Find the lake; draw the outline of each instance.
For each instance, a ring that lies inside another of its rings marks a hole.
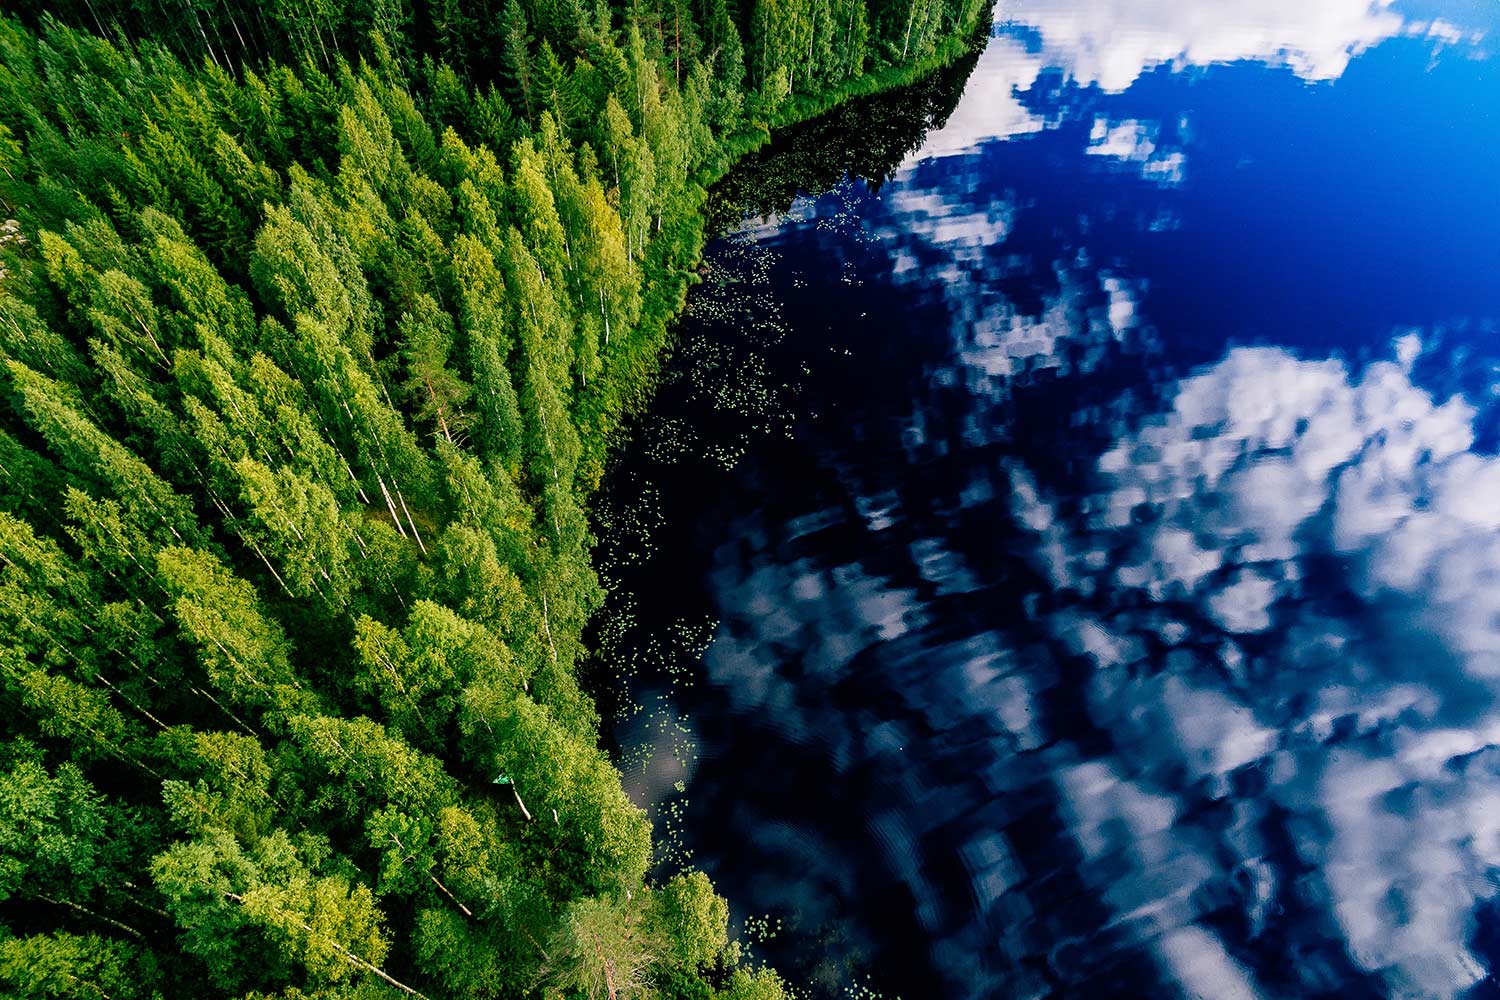
[[[1491,2],[1327,0],[1002,0],[984,53],[908,91],[865,102],[779,137],[713,193],[719,223],[654,404],[634,422],[596,514],[600,562],[613,593],[595,634],[603,674],[626,692],[603,706],[629,789],[657,824],[663,874],[691,865],[712,875],[748,945],[815,998],[1246,997],[1500,997],[1500,618],[1500,9]]]

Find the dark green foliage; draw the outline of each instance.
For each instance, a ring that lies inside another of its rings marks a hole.
[[[975,59],[968,56],[913,85],[847,102],[815,119],[780,130],[771,144],[739,160],[733,173],[715,185],[706,209],[711,233],[727,231],[748,216],[770,217],[788,210],[800,193],[829,191],[850,175],[862,177],[877,191],[912,152],[912,138],[943,126],[957,103]],[[850,135],[860,136],[851,150]]]
[[[23,1],[0,21],[0,729],[0,991],[15,997],[679,997],[782,997],[775,976],[738,970],[724,903],[700,873],[648,885],[651,829],[598,744],[598,716],[576,680],[584,627],[601,600],[585,512],[615,429],[645,397],[703,241],[703,182],[796,100],[828,95],[875,63],[925,59],[983,15],[969,0],[654,0],[611,6],[577,0],[149,3]]]

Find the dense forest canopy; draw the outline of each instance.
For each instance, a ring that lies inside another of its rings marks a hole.
[[[0,988],[15,997],[661,997],[775,1000],[785,987],[726,940],[727,908],[700,872],[648,883],[652,832],[598,745],[598,716],[576,680],[583,626],[600,601],[584,504],[600,478],[611,433],[646,391],[702,243],[702,183],[770,124],[879,72],[906,72],[957,53],[987,16],[979,0],[661,0],[624,7],[542,0],[341,3],[337,0],[70,0],[12,4],[0,27],[0,731]]]

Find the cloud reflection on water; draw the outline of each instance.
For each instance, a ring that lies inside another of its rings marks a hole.
[[[1485,976],[1500,863],[1500,461],[1476,445],[1479,408],[1434,386],[1452,345],[1386,334],[1412,320],[1360,317],[1358,362],[1332,358],[1327,329],[1289,306],[1258,327],[1215,300],[1293,275],[1255,269],[1264,251],[1326,238],[1295,216],[1284,164],[1244,190],[1249,209],[1276,218],[1271,237],[1238,254],[1229,226],[1203,224],[1205,178],[1222,183],[1244,137],[1220,128],[1191,171],[1180,109],[1078,89],[1121,90],[1153,66],[1259,58],[1318,81],[1341,74],[1352,56],[1393,35],[1452,36],[1401,4],[1006,4],[1001,13],[1036,30],[994,38],[958,111],[878,196],[853,182],[747,231],[715,255],[716,286],[693,293],[709,332],[681,349],[699,397],[777,432],[735,437],[728,486],[691,470],[676,485],[707,494],[691,539],[718,624],[701,666],[722,716],[695,717],[707,748],[692,788],[701,859],[736,901],[797,914],[831,996],[847,968],[885,959],[937,996],[1458,997]],[[1175,302],[1153,293],[1193,256],[1219,263],[1200,296],[1177,300],[1176,331],[1152,327]],[[1328,284],[1329,258],[1287,257],[1335,311],[1350,288]],[[744,317],[764,314],[773,292],[798,298],[777,337],[761,337]],[[1336,264],[1362,276],[1387,248],[1351,239]],[[1069,82],[1045,118],[1025,93],[1058,70]],[[1396,302],[1435,323],[1449,303],[1419,290]],[[1255,77],[1269,88],[1293,85],[1285,69]],[[734,253],[756,261],[741,274],[720,267]],[[727,307],[719,293],[752,295],[753,308]],[[1350,156],[1347,175],[1386,176]],[[1231,347],[1271,339],[1314,347]]]
[[[1340,991],[1363,972],[1391,996],[1456,997],[1485,977],[1485,959],[1472,951],[1476,906],[1496,896],[1500,840],[1500,459],[1475,451],[1476,408],[1460,396],[1438,399],[1413,376],[1424,350],[1416,334],[1399,337],[1382,360],[1359,366],[1276,347],[1236,347],[1208,366],[1111,408],[1080,410],[1075,417],[1111,438],[1078,491],[1055,496],[1020,453],[1004,460],[999,483],[969,457],[1008,441],[1015,391],[1040,370],[1059,380],[1086,376],[1114,358],[1155,348],[1131,282],[1080,258],[1054,265],[1058,287],[1035,313],[996,293],[989,231],[999,242],[1018,211],[1012,199],[945,201],[912,181],[888,193],[881,213],[847,212],[828,227],[806,206],[800,218],[826,248],[877,231],[897,285],[942,289],[952,346],[926,373],[931,395],[916,401],[903,443],[913,476],[949,465],[970,468],[961,488],[909,504],[914,485],[836,451],[821,458],[838,472],[842,500],[777,524],[758,509],[728,527],[709,579],[724,621],[704,662],[712,684],[857,789],[875,767],[887,774],[881,796],[857,800],[884,871],[908,892],[935,965],[963,996],[1022,996],[1097,990],[1119,964],[1149,954],[1156,976],[1195,997],[1307,996]],[[1001,507],[994,533],[1019,537],[1043,587],[1001,597],[995,566],[976,563],[959,527]],[[831,870],[781,898],[805,914],[838,920],[825,895]],[[1012,831],[1041,796],[1057,823],[1025,846]],[[1005,609],[979,629],[953,608],[972,600]],[[972,900],[954,900],[943,871],[960,857]],[[900,706],[846,705],[850,688],[880,692]],[[1288,946],[1298,957],[1268,980],[1271,956]],[[1081,682],[1065,680],[1068,662],[1091,665]]]
[[[1041,56],[1045,64],[1062,68],[1073,81],[1086,86],[1095,83],[1107,92],[1123,92],[1145,71],[1164,64],[1179,69],[1248,60],[1287,66],[1307,80],[1332,80],[1342,75],[1353,58],[1378,43],[1402,33],[1427,33],[1437,26],[1446,37],[1458,30],[1440,21],[1415,22],[1398,12],[1395,0],[1179,0],[1170,3],[1134,0],[1001,0],[996,9],[996,20],[1030,26],[1041,36]]]
[[[1341,78],[1355,58],[1383,41],[1400,36],[1424,37],[1438,44],[1476,44],[1498,25],[1500,13],[1491,8],[1442,3],[1438,12],[1398,0],[1000,0],[994,14],[999,35],[981,56],[964,97],[945,127],[933,133],[912,161],[969,152],[983,141],[1015,137],[1043,130],[1049,122],[1022,97],[1049,72],[1060,73],[1065,83],[1115,94],[1126,91],[1145,73],[1163,65],[1177,71],[1245,61],[1285,67],[1311,83]]]
[[[1357,374],[1338,361],[1303,360],[1282,348],[1235,349],[1220,363],[1178,382],[1166,413],[1138,420],[1098,462],[1100,491],[1071,501],[1074,516],[1017,509],[1022,520],[1041,526],[1038,562],[1060,592],[1088,596],[1048,615],[1047,625],[1065,648],[1095,661],[1088,711],[1130,761],[1135,781],[1178,803],[1226,797],[1242,769],[1255,770],[1261,791],[1237,805],[1294,830],[1300,861],[1318,873],[1351,958],[1401,995],[1451,997],[1483,978],[1484,966],[1468,949],[1474,903],[1495,893],[1492,880],[1500,865],[1500,520],[1500,459],[1472,452],[1474,409],[1459,397],[1437,403],[1398,362],[1377,362]],[[1255,840],[1177,820],[1240,869],[1277,881]],[[1308,894],[1307,887],[1271,886],[1264,892]]]
[[[1105,984],[1219,998],[1337,995],[1368,974],[1387,996],[1455,997],[1485,974],[1484,958],[1471,950],[1476,905],[1492,897],[1500,859],[1500,708],[1494,666],[1500,635],[1500,459],[1474,451],[1475,409],[1461,398],[1436,399],[1412,376],[1421,345],[1404,338],[1391,359],[1356,367],[1275,347],[1241,348],[1133,403],[1085,414],[1111,439],[1077,487],[1063,493],[1007,442],[1003,419],[1015,380],[1038,368],[1082,376],[1090,344],[1136,349],[1107,318],[1135,316],[1100,304],[1110,280],[1081,264],[1060,268],[1062,289],[1034,319],[1013,305],[986,310],[1015,336],[986,341],[982,323],[954,323],[951,361],[927,371],[933,395],[917,403],[906,464],[861,458],[863,445],[813,435],[821,478],[816,499],[772,482],[783,473],[756,466],[721,521],[706,582],[722,619],[703,661],[706,678],[757,735],[749,743],[771,786],[740,769],[722,794],[736,830],[758,831],[734,844],[759,887],[756,903],[797,914],[827,954],[871,954],[881,943],[860,931],[861,906],[904,906],[952,997],[1110,995]],[[1031,577],[984,553],[977,526],[1032,565]],[[910,238],[963,248],[961,231],[938,229]],[[854,440],[881,436],[876,424],[854,423]]]

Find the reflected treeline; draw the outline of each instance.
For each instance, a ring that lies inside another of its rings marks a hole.
[[[711,190],[708,203],[709,234],[723,235],[751,217],[768,218],[788,211],[799,194],[821,194],[839,185],[847,176],[863,179],[875,190],[892,177],[905,159],[922,145],[929,131],[942,128],[956,107],[978,58],[977,51],[912,86],[847,103],[819,118],[781,132],[767,147],[749,156]]]

